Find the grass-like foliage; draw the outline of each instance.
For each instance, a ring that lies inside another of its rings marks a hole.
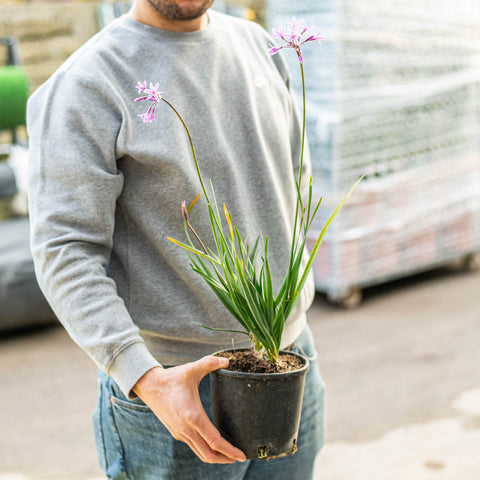
[[[188,206],[182,201],[182,211],[185,227],[186,241],[180,241],[169,237],[169,240],[183,248],[188,253],[192,269],[202,277],[241,326],[242,330],[212,329],[243,333],[249,336],[257,352],[263,352],[271,363],[277,363],[285,323],[292,311],[305,284],[321,244],[329,227],[361,179],[358,180],[326,221],[308,257],[308,261],[303,265],[307,234],[318,211],[322,199],[313,204],[312,177],[305,200],[301,191],[305,136],[305,83],[301,45],[307,42],[322,40],[319,33],[311,33],[312,27],[307,27],[303,21],[298,21],[294,18],[287,28],[274,31],[274,36],[285,42],[282,46],[269,49],[272,55],[282,48],[293,48],[297,54],[301,71],[303,94],[303,119],[300,167],[296,183],[297,199],[288,266],[279,289],[275,291],[268,259],[269,239],[258,237],[251,246],[235,225],[230,212],[224,203],[222,210],[218,207],[213,187],[210,182],[211,199],[208,194],[199,167],[191,135],[185,122],[174,106],[161,96],[157,85],[150,84],[148,89],[145,81],[137,85],[138,92],[144,94],[134,101],[146,100],[152,102],[145,114],[139,115],[145,122],[153,122],[159,101],[163,101],[173,110],[183,125],[188,137],[196,170],[207,205],[214,247],[208,249],[190,222],[190,213],[200,194]]]

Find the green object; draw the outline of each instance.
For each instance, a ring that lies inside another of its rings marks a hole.
[[[19,66],[9,65],[0,67],[0,129],[8,129],[20,126],[25,125],[26,121],[26,107],[29,91],[28,79],[23,68]]]

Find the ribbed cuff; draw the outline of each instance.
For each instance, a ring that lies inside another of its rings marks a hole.
[[[135,394],[132,390],[135,385],[138,381],[145,373],[153,368],[161,365],[151,354],[143,342],[139,341],[128,346],[117,355],[108,370],[107,374],[113,378],[127,398],[132,399],[136,398]]]

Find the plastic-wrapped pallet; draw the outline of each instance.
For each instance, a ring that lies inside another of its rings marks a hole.
[[[480,250],[480,6],[477,0],[423,0],[388,0],[379,3],[368,0],[305,0],[301,3],[288,0],[269,0],[267,7],[267,27],[276,27],[286,23],[296,16],[317,27],[326,38],[321,48],[307,44],[303,50],[307,89],[307,132],[311,149],[316,194],[324,197],[317,224],[317,231],[341,198],[361,174],[367,175],[336,219],[326,237],[314,267],[317,288],[334,300],[345,300],[353,290],[420,271]],[[294,53],[286,51],[296,92],[302,92],[298,61]],[[315,230],[307,241],[314,243]]]

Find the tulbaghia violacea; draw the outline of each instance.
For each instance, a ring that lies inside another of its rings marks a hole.
[[[275,292],[268,257],[269,236],[262,240],[259,236],[252,245],[245,240],[235,225],[230,212],[224,203],[221,209],[217,206],[212,183],[209,195],[200,170],[192,138],[186,123],[174,106],[164,98],[158,90],[158,84],[139,82],[136,87],[140,96],[134,102],[144,101],[151,102],[146,112],[138,116],[147,124],[154,120],[157,107],[161,101],[165,102],[175,113],[185,129],[190,145],[193,159],[200,185],[206,200],[214,247],[208,249],[190,222],[190,213],[200,194],[187,207],[185,200],[180,204],[185,226],[186,242],[167,237],[187,252],[193,270],[201,275],[220,300],[241,326],[241,330],[219,330],[244,333],[250,337],[255,351],[275,364],[278,360],[284,326],[295,305],[304,286],[319,248],[330,225],[361,179],[356,182],[325,223],[304,266],[302,262],[305,251],[307,234],[316,215],[322,199],[313,205],[312,177],[310,179],[308,193],[304,201],[301,191],[306,122],[305,111],[306,105],[302,45],[309,42],[321,43],[323,37],[312,27],[307,26],[304,21],[294,18],[287,26],[273,31],[273,37],[281,40],[283,44],[279,46],[271,46],[268,52],[272,55],[285,48],[292,48],[297,54],[301,71],[303,100],[303,118],[299,175],[296,182],[297,194],[296,214],[293,220],[293,233],[291,241],[289,262],[280,287]]]

